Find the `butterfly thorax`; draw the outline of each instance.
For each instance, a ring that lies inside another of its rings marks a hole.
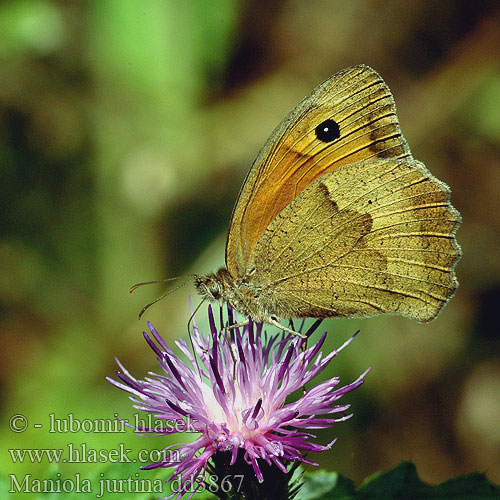
[[[204,275],[194,275],[194,282],[195,286],[199,294],[211,302],[229,303],[231,307],[244,316],[251,316],[256,322],[266,321],[272,316],[276,315],[276,309],[272,295],[268,287],[263,287],[251,279],[251,274],[239,279],[234,278],[224,266],[215,273]]]

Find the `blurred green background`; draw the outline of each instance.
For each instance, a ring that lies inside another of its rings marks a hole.
[[[100,464],[14,463],[6,448],[59,448],[86,443],[89,448],[162,448],[167,442],[159,438],[139,438],[132,434],[48,433],[49,415],[82,419],[112,418],[115,412],[126,418],[134,414],[127,397],[104,380],[115,371],[115,355],[139,378],[157,366],[140,333],[150,319],[169,342],[186,334],[191,284],[151,308],[140,323],[136,313],[165,289],[156,285],[128,295],[128,287],[139,281],[214,270],[223,263],[225,238],[231,210],[246,172],[272,129],[304,95],[332,74],[352,64],[366,63],[380,72],[394,93],[402,128],[415,156],[452,188],[452,202],[464,216],[458,236],[464,255],[457,268],[461,286],[437,320],[423,325],[398,317],[327,321],[329,349],[340,345],[358,328],[362,333],[333,363],[323,379],[339,373],[345,383],[353,380],[369,365],[374,366],[363,387],[348,396],[355,414],[351,420],[319,435],[324,444],[336,434],[340,439],[330,452],[312,457],[327,469],[340,472],[359,482],[367,475],[411,458],[425,481],[436,483],[463,472],[484,471],[494,482],[500,482],[500,330],[496,313],[500,307],[500,6],[497,1],[295,0],[249,1],[101,0],[85,1],[13,0],[0,3],[0,293],[2,450],[0,469],[21,479],[28,472],[41,479],[49,474],[89,476],[99,470]],[[30,428],[20,434],[10,431],[7,420],[16,413],[27,416]],[[136,477],[149,478],[155,473],[144,470]]]

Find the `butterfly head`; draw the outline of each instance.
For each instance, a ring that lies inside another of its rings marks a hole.
[[[225,295],[225,291],[230,280],[230,275],[226,268],[221,268],[215,273],[204,275],[194,275],[194,284],[199,294],[211,302],[222,301],[226,300]]]

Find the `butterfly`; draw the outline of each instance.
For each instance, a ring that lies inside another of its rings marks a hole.
[[[278,321],[285,318],[361,317],[384,313],[401,315],[423,322],[434,319],[459,286],[453,269],[462,252],[454,236],[461,222],[460,214],[450,203],[450,188],[430,173],[422,162],[415,160],[401,131],[391,91],[377,72],[364,64],[338,72],[316,88],[295,107],[276,128],[256,158],[243,184],[230,221],[225,254],[226,266],[211,274],[194,276],[195,287],[202,296],[211,301],[227,302],[238,312],[258,322],[266,322],[284,328]]]

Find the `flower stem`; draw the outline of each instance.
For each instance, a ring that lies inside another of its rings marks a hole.
[[[299,479],[291,479],[300,462],[294,462],[288,468],[288,472],[284,473],[274,465],[260,462],[259,466],[264,480],[260,483],[256,476],[253,466],[245,461],[241,449],[234,464],[230,466],[231,452],[216,452],[212,457],[211,462],[208,490],[213,492],[220,500],[289,500],[293,498],[300,487]]]

